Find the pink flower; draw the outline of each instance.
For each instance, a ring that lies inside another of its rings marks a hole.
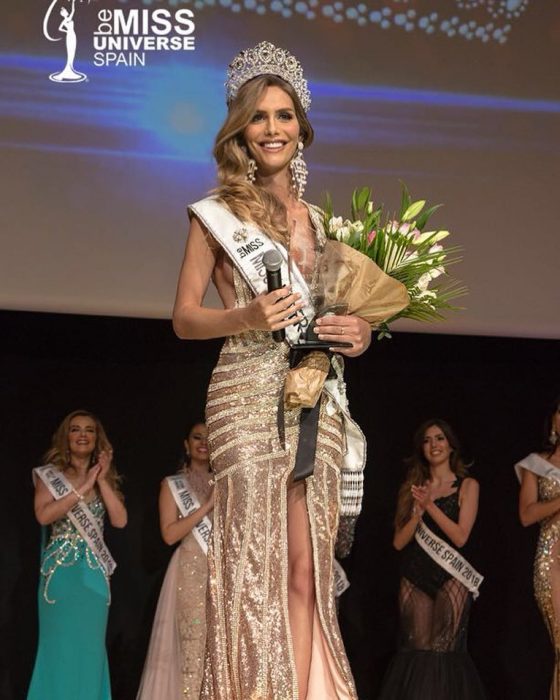
[[[376,230],[371,230],[367,236],[367,239],[368,245],[371,245],[376,235]]]

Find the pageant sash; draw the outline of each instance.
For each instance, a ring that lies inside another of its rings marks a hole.
[[[206,198],[190,206],[189,209],[202,221],[209,232],[227,253],[231,260],[255,294],[267,293],[266,270],[263,263],[263,254],[274,249],[282,255],[281,277],[284,284],[291,282],[292,291],[300,294],[304,306],[300,311],[301,321],[285,328],[286,337],[291,345],[295,344],[305,333],[315,314],[308,286],[296,265],[289,266],[288,253],[283,245],[273,241],[256,226],[242,222],[214,198]]]
[[[476,571],[460,553],[456,551],[453,547],[433,533],[421,519],[416,528],[415,538],[417,542],[430,557],[435,562],[443,569],[461,583],[473,594],[473,598],[477,598],[479,594],[478,590],[484,578],[481,574]]]
[[[83,500],[79,500],[68,512],[67,516],[91,550],[108,579],[117,567],[104,541],[102,532],[95,517],[87,505]],[[34,477],[40,478],[56,501],[73,492],[72,486],[62,471],[50,464],[33,469]]]
[[[338,597],[346,590],[349,588],[350,584],[344,570],[340,564],[336,559],[333,559],[333,569],[335,588],[335,596]]]
[[[367,444],[363,432],[350,415],[343,373],[342,361],[335,357],[332,362],[337,377],[325,381],[325,389],[329,398],[326,409],[328,414],[332,415],[339,409],[344,417],[345,445],[341,474],[341,505],[340,512],[342,516],[358,516],[361,512],[363,497],[364,472],[367,455]]]
[[[201,220],[211,235],[220,243],[255,294],[267,292],[266,271],[262,262],[262,256],[267,250],[275,249],[283,256],[282,279],[289,280],[287,252],[283,246],[273,241],[265,234],[254,226],[243,223],[214,198],[206,198],[190,206],[189,210]],[[334,360],[333,364],[337,374],[336,378],[325,383],[325,388],[330,398],[328,412],[332,415],[338,408],[344,416],[345,436],[346,447],[343,459],[341,486],[341,515],[360,515],[363,494],[363,473],[366,457],[366,442],[363,433],[349,415],[345,384],[342,377],[342,362]],[[296,343],[313,318],[314,313],[308,288],[296,265],[291,265],[292,289],[300,293],[304,304],[302,321],[286,328],[286,334],[290,342]]]
[[[189,516],[201,507],[200,503],[188,482],[187,478],[182,474],[177,474],[172,476],[166,477],[172,495],[183,518]],[[212,521],[205,515],[197,525],[193,527],[192,532],[195,538],[205,555],[207,555],[209,542],[212,529]]]
[[[552,479],[560,483],[560,469],[555,466],[539,455],[535,453],[531,453],[518,463],[514,467],[519,482],[521,482],[521,471],[525,469],[532,472],[538,476]]]

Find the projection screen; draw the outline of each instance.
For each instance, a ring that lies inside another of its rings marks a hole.
[[[164,318],[170,316],[187,230],[186,204],[202,197],[215,184],[212,142],[225,114],[223,85],[227,63],[241,49],[265,39],[290,49],[302,61],[312,92],[311,120],[317,137],[307,153],[310,175],[306,199],[321,204],[329,191],[340,214],[347,215],[351,190],[357,186],[371,185],[376,201],[397,209],[402,179],[415,197],[446,205],[434,217],[435,225],[452,231],[452,242],[464,247],[464,260],[452,272],[470,288],[461,310],[442,323],[427,326],[401,321],[400,328],[417,331],[560,338],[557,316],[559,254],[556,187],[560,170],[560,4],[524,0],[218,0],[125,2],[118,0],[44,0],[30,4],[5,0],[0,65],[2,80],[0,145],[2,164],[0,307],[8,309]],[[68,66],[71,38],[65,18],[71,15],[76,46],[72,70]],[[215,294],[209,289],[208,302],[215,305]]]

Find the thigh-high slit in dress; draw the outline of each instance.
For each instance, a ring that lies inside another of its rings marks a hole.
[[[209,551],[208,636],[202,698],[206,700],[306,700],[298,695],[297,678],[288,612],[288,584],[287,491],[294,465],[299,429],[299,410],[286,410],[282,429],[278,425],[278,409],[288,368],[288,344],[273,342],[269,332],[249,331],[226,339],[209,385],[206,413],[211,464],[215,477],[214,536]],[[312,546],[315,590],[313,645],[308,700],[356,700],[354,684],[338,626],[333,583],[333,554],[339,519],[340,474],[343,452],[342,416],[322,396],[314,474],[306,480],[306,500]],[[254,296],[234,267],[234,283],[238,307],[247,305]]]

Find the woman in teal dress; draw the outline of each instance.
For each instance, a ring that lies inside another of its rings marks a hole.
[[[112,449],[102,425],[93,414],[79,409],[66,416],[54,434],[51,446],[45,456],[46,466],[34,470],[35,493],[34,506],[36,518],[43,527],[43,540],[38,597],[39,617],[39,645],[27,700],[111,700],[111,691],[105,641],[106,626],[110,601],[109,577],[115,565],[103,541],[103,524],[105,513],[114,527],[125,527],[127,514],[119,487],[119,478],[112,463]],[[50,525],[50,533],[47,541],[47,529]]]

